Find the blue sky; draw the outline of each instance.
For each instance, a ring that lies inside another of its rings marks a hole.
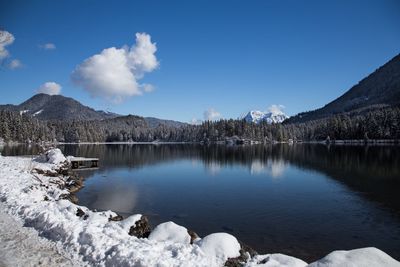
[[[203,119],[203,112],[211,108],[217,111],[225,118],[236,118],[252,109],[265,110],[273,104],[285,106],[285,112],[290,115],[320,107],[347,91],[350,87],[400,52],[400,1],[193,1],[0,1],[0,28],[12,34],[15,38],[13,43],[5,47],[10,55],[4,60],[0,75],[0,103],[20,103],[33,95],[45,82],[54,82],[62,86],[61,94],[72,97],[91,107],[121,113],[189,121],[193,118]],[[150,84],[156,89],[151,92],[122,98],[117,102],[102,96],[102,92],[94,93],[95,88],[88,89],[88,84],[72,82],[71,74],[84,60],[101,53],[103,49],[135,45],[135,33],[147,33],[157,48],[155,54],[158,65],[142,75],[135,73],[139,85]],[[13,70],[6,66],[14,59],[20,60],[22,66]],[[53,43],[56,49],[44,49],[43,44]]]

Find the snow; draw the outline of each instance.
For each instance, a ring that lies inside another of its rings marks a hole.
[[[186,228],[178,225],[173,222],[169,221],[169,222],[162,223],[157,226],[151,233],[148,240],[152,240],[161,242],[165,242],[180,243],[188,245],[190,244],[190,236]]]
[[[248,113],[243,119],[247,122],[260,123],[263,121],[267,122],[269,124],[276,123],[280,123],[284,121],[284,120],[288,118],[283,112],[279,111],[273,111],[275,112],[269,111],[266,112],[254,110]]]
[[[20,115],[24,114],[30,111],[28,110],[22,110],[18,113],[20,113]]]
[[[109,218],[118,215],[111,211],[95,212],[62,198],[69,193],[62,185],[66,183],[68,177],[58,176],[46,176],[40,173],[50,170],[55,172],[65,164],[66,159],[59,149],[54,149],[47,152],[44,156],[32,159],[25,157],[8,157],[0,156],[0,241],[0,265],[23,266],[35,265],[41,259],[45,266],[63,265],[88,266],[223,266],[227,259],[239,256],[240,244],[234,236],[226,233],[215,233],[196,240],[191,244],[187,229],[172,222],[162,223],[155,228],[147,239],[128,235],[129,230],[143,215],[135,214],[121,221],[110,221]],[[366,248],[349,251],[336,251],[309,266],[315,267],[330,266],[400,266],[400,263],[376,248]],[[268,254],[256,256],[244,264],[247,266],[306,266],[305,261],[281,254]],[[25,241],[12,243],[20,236],[28,236]],[[84,216],[77,216],[78,207],[84,212]],[[2,224],[6,217],[2,213],[10,217],[11,221]],[[14,229],[7,227],[12,224]],[[4,242],[1,238],[7,238]]]
[[[119,222],[120,226],[125,230],[123,231],[129,232],[131,226],[134,225],[135,225],[135,223],[141,219],[142,215],[143,214],[136,214],[132,215]]]
[[[277,254],[258,255],[251,259],[245,266],[246,267],[254,267],[252,266],[263,267],[303,267],[307,266],[307,263],[301,260],[294,257],[289,256],[282,254],[277,253]]]
[[[47,160],[48,163],[57,165],[66,161],[66,157],[63,154],[60,149],[51,149],[53,150],[49,150],[46,154]]]
[[[352,267],[367,267],[371,266],[378,267],[400,267],[400,262],[398,262],[382,251],[378,249],[373,247],[357,249],[346,251],[336,251],[332,252],[325,257],[315,262],[310,264],[309,267],[337,267],[341,266]]]
[[[240,256],[239,251],[241,247],[237,239],[233,236],[229,234],[225,233],[215,233],[207,236],[200,240],[201,241],[196,242],[199,246],[210,258],[214,258],[218,259],[222,262],[224,262],[229,258],[234,258]]]
[[[38,111],[33,114],[33,116],[40,115],[38,114],[42,113],[43,109],[42,109]]]
[[[4,208],[0,202],[0,266],[4,267],[7,266],[37,266],[41,265],[51,267],[66,266],[75,266],[79,264],[71,260],[65,255],[61,254],[54,243],[44,238],[38,237],[38,232],[30,228],[22,227],[21,222],[17,221],[12,217],[2,211]]]

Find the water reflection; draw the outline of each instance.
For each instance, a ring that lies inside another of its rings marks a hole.
[[[252,174],[258,175],[261,174],[266,174],[274,178],[278,178],[282,176],[283,175],[286,168],[286,164],[285,163],[282,159],[276,160],[268,160],[266,163],[256,159],[251,163],[250,172]]]
[[[65,145],[60,147],[69,155],[92,157],[99,157],[101,166],[108,168],[128,167],[133,168],[140,168],[144,166],[186,159],[193,161],[201,161],[209,173],[215,175],[221,171],[221,167],[240,165],[249,170],[251,174],[257,174],[264,173],[274,178],[282,176],[288,163],[301,168],[319,171],[361,193],[366,197],[380,202],[396,211],[400,211],[400,198],[396,197],[400,186],[400,156],[398,146],[340,146],[308,145],[304,144],[291,146],[286,145],[264,146],[242,146],[236,147],[188,145]],[[8,150],[5,154],[11,153]]]
[[[220,172],[222,168],[223,167],[219,164],[221,163],[215,162],[210,162],[204,165],[206,170],[207,170],[208,173],[214,176]]]
[[[109,179],[119,179],[119,176],[115,177],[114,175],[102,175],[103,179],[98,179],[94,184],[90,180],[86,181],[86,186],[90,186],[91,190],[87,192],[85,198],[90,202],[92,206],[99,210],[112,210],[121,214],[130,214],[135,209],[137,200],[138,192],[137,188],[133,186],[126,187],[119,183],[111,183],[110,185]]]

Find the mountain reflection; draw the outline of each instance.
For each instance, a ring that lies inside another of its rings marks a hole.
[[[201,161],[210,174],[216,174],[223,168],[239,165],[249,170],[251,174],[257,175],[264,174],[274,178],[282,177],[288,163],[299,168],[310,169],[323,173],[329,177],[345,184],[353,190],[372,200],[377,201],[400,213],[400,198],[396,195],[400,188],[400,157],[398,152],[399,146],[329,146],[317,144],[303,144],[291,146],[285,144],[265,146],[260,145],[250,146],[230,146],[218,145],[210,146],[177,144],[153,145],[64,145],[59,147],[68,155],[91,157],[99,157],[101,166],[106,169],[120,167],[139,168],[168,161],[184,160]]]
[[[216,174],[223,168],[239,165],[249,170],[252,175],[266,174],[275,179],[282,176],[288,164],[301,168],[315,170],[346,185],[354,191],[359,192],[367,198],[377,201],[398,212],[400,211],[400,199],[397,194],[400,189],[400,158],[398,146],[330,146],[315,144],[303,144],[290,146],[285,144],[265,146],[260,145],[250,146],[231,146],[217,145],[213,146],[170,144],[157,145],[137,144],[111,144],[107,145],[61,145],[60,147],[66,155],[100,158],[101,171],[118,167],[139,168],[169,161],[190,160],[196,164],[201,161],[209,173]],[[3,146],[2,155],[20,155],[37,154],[39,149],[35,146]],[[83,176],[89,176],[92,172],[85,172]]]

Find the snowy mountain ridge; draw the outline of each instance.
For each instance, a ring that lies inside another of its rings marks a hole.
[[[268,124],[277,123],[281,123],[286,119],[289,117],[286,115],[281,111],[264,111],[266,112],[255,110],[251,110],[253,111],[248,112],[246,116],[244,116],[244,120],[249,123],[252,122],[257,124],[262,122],[263,121],[267,122]]]

